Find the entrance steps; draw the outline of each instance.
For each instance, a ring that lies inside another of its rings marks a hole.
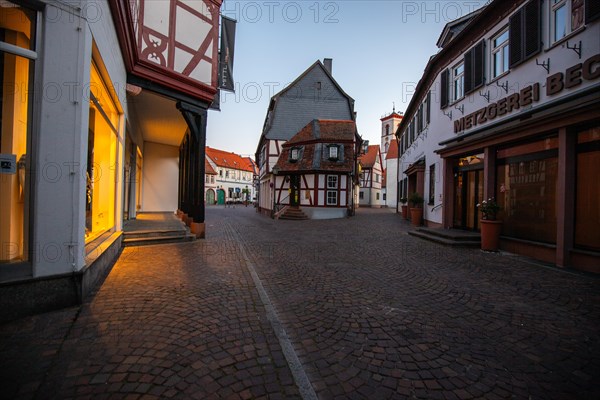
[[[150,230],[130,232],[124,232],[124,238],[123,242],[124,246],[138,246],[170,243],[189,242],[195,240],[196,236],[190,233],[186,227],[178,230]]]
[[[299,208],[293,207],[288,207],[279,217],[279,219],[286,220],[307,220],[309,219],[307,215]]]
[[[138,246],[171,243],[187,242],[195,240],[196,236],[192,234],[187,226],[172,213],[138,213],[137,218],[133,220],[125,221],[123,231],[123,246]]]
[[[411,235],[422,239],[449,246],[460,247],[480,247],[481,241],[480,233],[453,229],[432,228],[420,227],[407,233]]]

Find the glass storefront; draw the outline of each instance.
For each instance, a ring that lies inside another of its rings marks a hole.
[[[517,146],[507,150],[512,156],[499,160],[497,171],[497,199],[500,206],[499,218],[503,220],[503,235],[510,237],[552,244],[556,244],[557,230],[557,216],[556,203],[557,199],[558,165],[557,142],[555,138],[521,146]],[[543,151],[523,154],[518,153],[537,149]]]
[[[600,165],[600,126],[580,132],[578,136],[577,161],[576,169],[577,173],[576,201],[575,212],[575,247],[587,250],[600,251],[600,180],[598,177],[598,173]]]
[[[459,158],[458,165],[454,170],[454,207],[453,224],[455,228],[470,230],[478,230],[480,216],[477,206],[483,199],[484,186],[483,171],[483,166],[484,154],[478,154],[465,157]]]
[[[92,63],[90,82],[90,102],[89,115],[86,199],[86,242],[93,240],[105,232],[112,230],[115,224],[116,174],[117,166],[117,140],[119,121],[119,115],[113,99],[96,66]]]
[[[33,84],[33,77],[35,53],[35,35],[36,13],[8,1],[1,1],[0,6],[0,123],[1,127],[0,144],[1,167],[0,172],[0,263],[15,263],[28,261],[28,242],[29,199],[30,183],[28,178],[29,164],[28,158],[31,154],[30,134],[31,126],[31,88]]]

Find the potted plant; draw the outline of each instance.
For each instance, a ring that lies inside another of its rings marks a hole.
[[[402,217],[406,220],[408,220],[408,207],[406,203],[407,203],[408,199],[405,197],[401,197],[399,200],[401,204],[401,209]]]
[[[413,192],[409,197],[408,201],[410,202],[412,206],[410,209],[411,218],[411,222],[413,226],[420,226],[422,221],[423,213],[423,209],[422,207],[424,202],[424,198],[417,192]]]
[[[502,226],[502,221],[497,221],[497,214],[500,209],[500,207],[493,197],[483,201],[477,205],[482,214],[480,222],[481,228],[481,249],[487,251],[497,251],[499,247],[499,243]]]

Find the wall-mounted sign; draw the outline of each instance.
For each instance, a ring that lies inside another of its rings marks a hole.
[[[16,155],[14,154],[0,154],[0,173],[3,174],[16,174],[16,165],[17,167],[16,159]]]
[[[541,85],[540,83],[535,83],[524,88],[520,92],[512,94],[498,101],[476,111],[459,119],[454,121],[454,132],[459,133],[508,114],[539,101]],[[548,76],[545,85],[547,98],[548,97],[558,94],[564,90],[574,88],[582,84],[584,80],[591,81],[600,78],[600,54],[588,58],[584,63],[579,63],[561,72]]]

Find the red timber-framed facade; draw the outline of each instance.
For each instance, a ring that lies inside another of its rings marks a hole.
[[[501,207],[498,217],[503,223],[500,246],[502,250],[525,255],[551,264],[600,273],[600,211],[597,206],[600,195],[600,181],[596,178],[600,157],[600,13],[597,2],[584,0],[558,1],[523,0],[515,2],[492,1],[482,9],[447,26],[438,43],[441,49],[429,62],[397,133],[400,145],[399,162],[403,171],[398,181],[411,183],[429,203],[425,206],[424,217],[427,226],[478,231],[480,214],[476,204],[493,197]]]
[[[359,169],[359,175],[360,189],[358,198],[360,206],[375,208],[380,208],[385,202],[383,199],[383,185],[385,178],[385,171],[383,165],[382,153],[379,145],[365,146],[363,153],[358,157]]]
[[[198,237],[204,237],[205,232],[204,221],[205,216],[204,193],[205,155],[207,112],[218,90],[218,43],[221,0],[205,0],[194,2],[182,1],[120,0],[109,0],[127,72],[127,83],[134,92],[147,92],[172,102],[170,119],[184,119],[187,129],[183,132],[177,132],[178,138],[168,138],[169,145],[178,140],[179,152],[178,156],[179,170],[177,202],[178,214],[191,228]],[[155,132],[155,140],[161,141],[161,135],[170,136],[169,131]]]
[[[361,141],[354,121],[334,120],[314,120],[305,127],[282,146],[281,154],[273,169],[273,200],[275,213],[285,213],[288,208],[300,210],[310,219],[328,219],[343,218],[351,214],[354,209],[355,172],[357,167],[356,157]]]

